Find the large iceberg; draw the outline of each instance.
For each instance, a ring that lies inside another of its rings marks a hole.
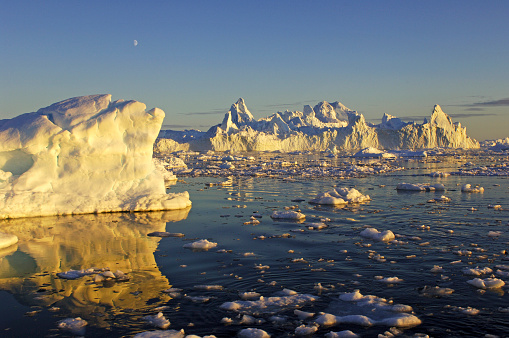
[[[191,205],[188,193],[167,194],[162,173],[156,169],[153,160],[153,145],[164,119],[164,112],[156,108],[146,111],[145,104],[135,101],[111,100],[111,95],[93,95],[68,99],[31,113],[27,113],[14,118],[0,121],[0,219],[18,217],[127,211],[142,211],[182,209]]]
[[[207,132],[191,131],[161,131],[154,147],[156,152],[164,153],[182,150],[247,151],[281,151],[288,152],[295,151],[358,150],[370,147],[377,149],[423,149],[439,147],[460,148],[479,148],[479,142],[467,136],[466,129],[459,123],[453,123],[450,117],[436,104],[429,120],[425,119],[422,124],[404,122],[400,119],[387,114],[383,116],[381,123],[376,125],[366,122],[363,115],[346,107],[338,102],[330,103],[323,101],[313,107],[306,105],[302,112],[296,111],[278,112],[268,117],[256,120],[246,106],[242,97],[226,113],[222,123],[212,127]]]

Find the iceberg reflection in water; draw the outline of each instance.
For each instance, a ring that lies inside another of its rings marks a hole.
[[[153,231],[165,231],[167,222],[176,222],[187,218],[190,208],[172,211],[143,213],[115,213],[5,220],[0,223],[1,232],[15,234],[20,238],[18,244],[5,249],[0,254],[0,289],[11,293],[19,303],[37,309],[50,309],[62,317],[86,317],[90,324],[96,327],[108,328],[112,323],[108,322],[109,316],[126,310],[143,308],[148,302],[167,301],[171,297],[160,292],[170,287],[168,280],[158,269],[154,255],[161,238],[146,236]],[[93,283],[95,273],[71,280],[58,277],[56,273],[90,268],[105,269],[114,272],[119,270],[127,274],[129,280],[122,282],[109,281]]]

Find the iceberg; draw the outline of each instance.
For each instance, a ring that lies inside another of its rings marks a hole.
[[[162,124],[165,114],[158,107],[147,111],[145,104],[135,101],[111,100],[111,95],[92,95],[68,99],[31,113],[27,113],[11,119],[0,120],[0,219],[21,217],[129,211],[145,211],[182,209],[191,205],[187,192],[176,194],[167,194],[162,172],[156,168],[153,159],[153,145]]]
[[[280,151],[284,152],[303,151],[358,151],[365,148],[374,149],[382,154],[384,150],[405,150],[426,149],[439,147],[456,148],[479,148],[479,142],[467,136],[465,127],[458,123],[454,123],[438,104],[434,106],[431,116],[421,124],[404,122],[400,119],[387,114],[383,115],[381,124],[375,125],[367,122],[362,114],[348,108],[339,102],[330,103],[323,101],[313,107],[306,105],[302,111],[292,111],[278,112],[268,117],[256,120],[247,107],[244,100],[240,98],[225,115],[222,122],[212,127],[206,133],[194,130],[181,132],[168,130],[161,131],[154,147],[155,152],[162,154],[178,151]],[[378,153],[376,157],[384,157]]]

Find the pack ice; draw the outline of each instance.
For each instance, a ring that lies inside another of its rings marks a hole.
[[[435,105],[429,120],[425,119],[422,125],[414,122],[406,123],[392,115],[384,114],[381,123],[376,125],[367,122],[362,114],[348,108],[339,102],[329,103],[325,101],[319,103],[313,108],[308,105],[304,106],[303,112],[297,111],[278,112],[268,117],[256,120],[241,97],[225,115],[222,123],[212,127],[206,132],[192,130],[183,132],[167,130],[161,132],[155,146],[156,152],[165,153],[183,150],[246,151],[319,151],[358,150],[366,148],[379,149],[420,149],[440,147],[459,148],[479,148],[479,143],[466,135],[466,129],[459,123],[453,123],[450,117],[444,113],[439,105]]]
[[[169,210],[185,208],[191,205],[188,193],[167,194],[162,173],[156,169],[152,158],[154,142],[164,120],[164,112],[157,108],[146,111],[145,104],[135,101],[111,100],[111,95],[93,95],[68,99],[31,113],[27,113],[14,118],[0,121],[0,219],[33,216],[131,211]]]

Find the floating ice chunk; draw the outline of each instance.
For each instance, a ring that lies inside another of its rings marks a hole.
[[[446,296],[451,294],[455,291],[454,290],[450,288],[442,288],[438,286],[430,287],[432,286],[424,286],[423,288],[419,290],[420,294],[424,296],[431,297],[439,297]]]
[[[271,216],[271,218],[276,219],[282,219],[299,220],[304,219],[306,216],[300,212],[289,210],[285,210],[287,211],[274,211]]]
[[[489,231],[488,233],[488,237],[498,237],[502,235],[502,232],[500,231]]]
[[[294,314],[300,319],[298,320],[305,320],[310,318],[314,316],[315,314],[316,313],[312,313],[299,310],[294,310]]]
[[[488,278],[484,279],[476,278],[468,281],[466,282],[478,288],[483,289],[487,289],[500,288],[504,286],[505,284],[506,283],[502,280],[497,278]]]
[[[68,279],[77,279],[82,277],[86,275],[90,275],[94,273],[94,269],[89,269],[75,270],[71,270],[64,272],[60,272],[56,274],[59,278]]]
[[[491,268],[487,267],[481,268],[477,267],[475,268],[466,268],[462,269],[462,272],[464,275],[479,276],[483,274],[488,274],[493,272],[493,270]]]
[[[243,292],[245,293],[240,293],[239,295],[242,300],[250,300],[260,298],[261,295],[259,293],[255,292]]]
[[[241,330],[238,334],[238,338],[270,338],[270,335],[265,331],[261,329],[251,328]]]
[[[75,317],[77,318],[69,318],[62,320],[58,322],[58,328],[65,331],[68,331],[75,335],[83,336],[85,333],[86,326],[88,325],[87,321],[84,320],[79,317]]]
[[[303,324],[301,325],[295,329],[295,335],[300,336],[305,336],[310,335],[314,333],[318,330],[318,326],[314,325],[311,325],[307,326]]]
[[[415,184],[407,183],[399,183],[396,188],[396,190],[411,191],[445,191],[445,186],[442,184],[425,184],[419,183]]]
[[[335,332],[331,331],[324,336],[327,338],[357,338],[360,336],[349,330],[342,330],[344,331]]]
[[[332,205],[336,205],[352,203],[361,203],[366,202],[372,200],[368,195],[364,195],[357,190],[353,188],[338,188],[322,193],[318,194],[315,198],[310,200],[309,203],[318,204]]]
[[[382,241],[387,242],[391,241],[395,239],[395,237],[394,233],[390,230],[386,230],[380,233],[377,229],[373,228],[366,228],[359,234],[363,237],[371,239],[377,241]]]
[[[151,325],[152,325],[161,329],[165,329],[169,327],[170,325],[170,321],[166,319],[162,312],[160,312],[156,315],[150,315],[143,317],[144,320]]]
[[[472,187],[471,184],[465,184],[461,187],[461,191],[467,193],[482,193],[484,192],[484,188],[482,187]]]
[[[142,332],[135,335],[134,338],[183,338],[185,337],[185,333],[183,329],[179,331],[173,330],[158,330]]]
[[[376,280],[383,283],[390,284],[394,284],[403,282],[404,280],[397,277],[385,277],[379,276],[383,278],[377,278],[375,277]]]
[[[354,155],[354,157],[361,158],[396,158],[396,155],[393,154],[388,152],[371,147],[369,147],[361,150]]]
[[[338,315],[327,313],[319,316],[315,321],[318,325],[327,326],[342,324],[356,324],[365,326],[378,325],[383,325],[399,327],[410,327],[418,325],[421,323],[420,319],[411,314],[413,308],[407,305],[399,304],[394,305],[386,300],[372,295],[363,296],[358,290],[353,291],[355,292],[342,294],[339,298],[341,302],[337,304],[330,304],[329,309],[339,311]]]
[[[451,201],[451,198],[448,197],[444,195],[441,196],[437,198],[431,199],[426,202],[431,203],[443,202],[446,203]]]
[[[449,177],[450,175],[449,173],[439,172],[433,172],[429,174],[428,175],[428,176],[433,177]]]
[[[11,246],[17,243],[18,242],[18,238],[17,236],[12,234],[2,233],[0,231],[0,249],[6,248]]]
[[[191,243],[186,244],[182,247],[187,248],[199,250],[208,250],[217,246],[218,244],[214,242],[211,242],[206,239],[201,239],[203,240],[199,240],[192,243]]]
[[[299,307],[309,302],[315,301],[319,297],[307,294],[297,294],[287,295],[283,294],[282,296],[264,297],[260,297],[260,299],[255,301],[242,300],[242,301],[225,302],[219,307],[222,309],[242,313],[246,313],[254,315],[263,314],[275,313],[286,310]]]

